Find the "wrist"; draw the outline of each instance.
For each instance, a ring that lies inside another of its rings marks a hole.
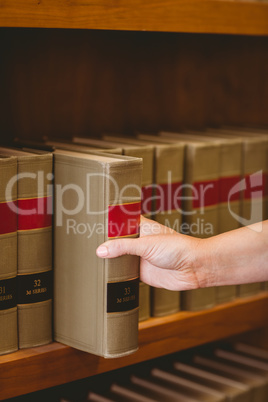
[[[197,239],[197,244],[195,249],[194,258],[194,268],[199,288],[204,288],[208,287],[217,286],[216,272],[214,268],[213,257],[213,252],[211,239]]]

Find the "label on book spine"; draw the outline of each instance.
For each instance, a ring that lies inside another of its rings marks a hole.
[[[111,282],[107,284],[107,313],[115,313],[128,311],[137,308],[139,305],[139,278],[135,278],[130,280],[119,282]]]
[[[16,307],[17,303],[16,298],[16,277],[12,277],[14,278],[11,278],[0,280],[0,311]]]
[[[18,300],[18,304],[27,304],[41,302],[48,300],[52,298],[52,270],[47,271],[39,273],[22,275],[18,275],[18,294],[17,296]]]

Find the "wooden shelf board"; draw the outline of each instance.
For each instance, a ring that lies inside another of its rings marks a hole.
[[[139,324],[139,350],[135,353],[123,358],[113,359],[106,359],[80,351],[56,342],[45,346],[20,351],[0,357],[0,400],[13,397],[73,381],[126,366],[213,341],[259,328],[267,326],[268,322],[268,292],[250,298],[238,299],[233,302],[217,306],[211,309],[199,312],[182,312],[162,318],[153,318]]]
[[[115,0],[93,2],[89,0],[80,1],[76,0],[69,1],[59,0],[0,0],[0,26],[5,27],[73,28],[119,30],[180,32],[264,35],[268,35],[268,3],[258,1],[228,0],[169,0],[165,1],[155,0],[123,0],[119,2]]]

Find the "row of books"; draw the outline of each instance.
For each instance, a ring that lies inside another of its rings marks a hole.
[[[47,140],[46,144],[53,147],[77,148],[88,147],[142,158],[144,166],[142,178],[142,211],[144,215],[183,233],[204,238],[266,219],[268,215],[267,192],[268,131],[263,130],[231,129],[209,130],[202,132],[173,133],[167,132],[160,132],[156,135],[139,134],[135,136],[103,135],[102,139],[74,137],[71,143]],[[255,283],[238,286],[227,286],[216,288],[192,290],[180,293],[163,289],[150,288],[143,284],[141,290],[141,302],[140,320],[145,319],[151,316],[162,316],[174,313],[182,309],[193,311],[211,307],[216,304],[227,302],[239,297],[250,296],[266,289],[266,284]]]
[[[260,348],[243,343],[236,343],[209,346],[173,355],[160,359],[125,369],[94,381],[90,381],[82,387],[73,386],[71,391],[65,390],[59,402],[84,402],[88,401],[101,402],[181,402],[206,402],[266,402],[268,398],[268,352]]]
[[[135,256],[125,256],[110,260],[99,259],[96,255],[96,249],[103,241],[124,236],[135,237],[139,235],[142,159],[112,154],[93,152],[89,154],[64,150],[56,150],[52,152],[0,147],[1,201],[1,232],[0,245],[1,249],[0,324],[0,353],[8,353],[23,348],[38,346],[52,341],[52,295],[54,286],[54,339],[82,350],[107,357],[121,356],[135,351],[138,347],[139,259]],[[52,276],[52,249],[54,249],[54,282]],[[54,231],[51,223],[54,203]]]
[[[238,287],[232,286],[216,289],[199,289],[195,291],[177,292],[150,288],[139,281],[139,260],[133,256],[123,256],[118,259],[103,261],[96,258],[95,251],[98,245],[107,239],[123,236],[137,237],[140,209],[143,214],[180,231],[199,226],[199,231],[186,233],[205,237],[238,227],[241,223],[230,214],[228,204],[238,217],[248,219],[248,211],[253,208],[249,190],[245,191],[242,198],[240,188],[230,200],[226,200],[227,194],[242,180],[252,180],[252,175],[259,180],[259,171],[267,172],[267,136],[262,133],[242,134],[227,132],[188,134],[163,133],[157,136],[140,135],[136,137],[105,136],[101,139],[74,138],[71,142],[47,140],[41,143],[27,143],[27,150],[1,148],[1,206],[2,226],[0,242],[2,261],[0,272],[1,287],[0,302],[0,353],[7,353],[20,348],[36,346],[50,342],[52,338],[52,248],[54,244],[54,339],[90,352],[110,357],[129,353],[137,349],[137,338],[138,320],[143,320],[151,316],[162,316],[176,312],[181,309],[194,310],[210,307],[217,303],[231,300],[238,296],[249,295],[265,289],[265,284],[242,285]],[[266,188],[262,183],[261,191],[253,200],[257,211],[261,209],[265,215],[267,208]],[[54,233],[52,227],[53,171],[55,176],[54,191]],[[206,195],[205,199],[199,199],[200,194]],[[209,230],[203,230],[208,224]],[[140,300],[138,309],[138,292]]]

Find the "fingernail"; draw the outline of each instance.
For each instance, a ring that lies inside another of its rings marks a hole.
[[[96,251],[97,255],[100,257],[104,257],[108,255],[108,248],[105,246],[99,246]]]

